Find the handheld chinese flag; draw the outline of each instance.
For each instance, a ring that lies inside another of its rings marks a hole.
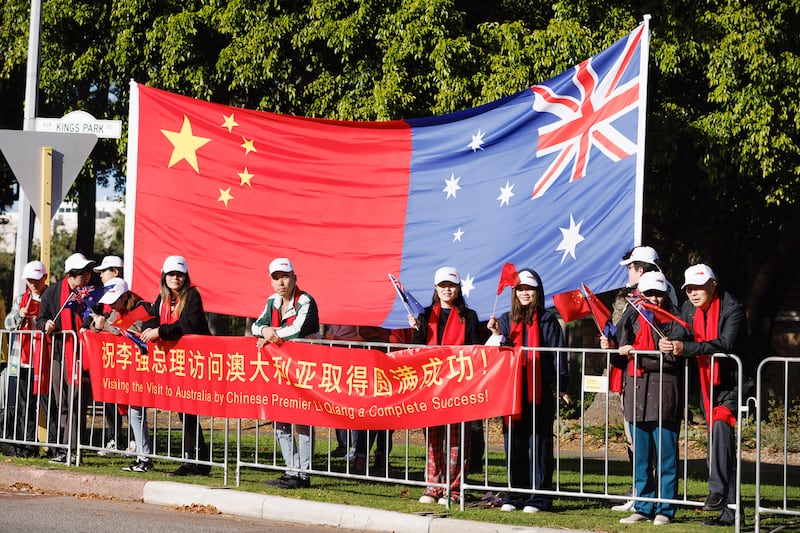
[[[584,283],[581,283],[581,287],[591,314],[599,332],[607,337],[614,336],[616,329],[611,320],[611,312],[595,295]]]
[[[553,296],[553,303],[561,316],[565,322],[570,322],[588,316],[591,311],[580,289],[560,293]]]
[[[692,325],[666,310],[658,306],[647,301],[641,301],[639,304],[649,311],[651,311],[660,323],[672,321],[676,322],[689,331],[692,332]]]
[[[144,306],[139,305],[114,322],[113,325],[123,330],[130,328],[135,322],[139,321],[143,322],[153,318]]]
[[[520,280],[515,265],[511,263],[505,263],[502,269],[497,290],[498,297],[506,286],[513,287],[519,284]]]

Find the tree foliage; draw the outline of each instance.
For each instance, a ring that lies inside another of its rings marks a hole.
[[[632,30],[646,12],[652,15],[645,191],[645,241],[655,245],[671,268],[667,272],[676,280],[691,257],[699,256],[712,263],[739,295],[751,295],[751,312],[772,316],[781,299],[763,297],[783,293],[797,276],[786,268],[798,254],[798,187],[800,179],[798,93],[800,0],[625,1],[615,0],[500,0],[496,2],[441,0],[105,0],[49,0],[43,3],[40,116],[59,116],[74,109],[84,109],[100,118],[126,118],[129,79],[186,95],[249,108],[336,119],[383,120],[441,114],[487,103],[564,71]],[[6,52],[0,73],[3,112],[19,105],[27,42],[28,1],[7,0],[1,9],[0,44]],[[79,182],[80,195],[92,198],[92,180],[123,177],[125,138],[116,143],[100,142]],[[752,291],[768,271],[766,287]]]

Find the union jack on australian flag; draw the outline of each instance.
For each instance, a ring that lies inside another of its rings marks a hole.
[[[444,116],[383,122],[349,122],[293,117],[212,104],[132,83],[127,206],[126,261],[133,265],[131,285],[148,292],[157,287],[163,258],[178,253],[187,258],[193,284],[199,287],[207,311],[257,317],[270,290],[265,268],[274,257],[290,257],[301,288],[316,298],[322,323],[407,327],[406,309],[386,278],[386,272],[398,273],[406,289],[426,300],[433,291],[434,272],[443,265],[458,267],[467,303],[485,320],[492,311],[503,264],[533,268],[541,275],[549,306],[554,294],[577,289],[583,281],[600,293],[624,285],[625,272],[617,262],[641,237],[644,132],[649,29],[647,18],[637,29],[608,48],[561,75],[493,103]],[[181,239],[164,238],[165,224],[178,226]],[[504,298],[497,311],[508,309],[510,301]]]

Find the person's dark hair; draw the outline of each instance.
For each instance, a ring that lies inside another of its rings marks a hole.
[[[88,268],[85,268],[81,269],[73,269],[69,270],[66,274],[71,277],[75,277],[87,272],[91,272],[92,271]]]
[[[533,317],[536,311],[537,307],[544,307],[544,292],[541,279],[537,272],[529,268],[524,268],[519,272],[528,272],[532,274],[537,281],[539,287],[535,287],[536,291],[536,300],[534,305],[523,306],[517,297],[517,291],[516,287],[512,287],[511,298],[511,304],[510,317],[513,322],[519,322],[528,325],[532,323]]]
[[[462,322],[465,321],[465,312],[467,308],[466,302],[463,296],[462,290],[460,284],[458,284],[457,295],[453,303],[453,307],[457,309]],[[435,305],[440,302],[438,295],[435,288],[434,289],[432,300],[432,305]]]
[[[189,276],[188,272],[184,274],[184,282],[178,292],[178,300],[176,306],[176,313],[179,317],[185,305],[189,292],[195,289],[191,284],[190,276]],[[162,304],[168,304],[172,294],[166,283],[166,277],[168,273],[162,273],[160,285],[160,295]]]
[[[120,296],[120,298],[123,302],[125,312],[129,312],[135,308],[143,299],[137,294],[132,291],[128,291]]]

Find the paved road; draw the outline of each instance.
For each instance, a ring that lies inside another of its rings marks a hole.
[[[350,531],[332,527],[308,526],[225,515],[203,513],[203,508],[198,508],[199,512],[132,502],[17,492],[0,491],[1,528],[4,533],[29,533],[78,532],[87,533],[132,532],[140,533],[166,531],[171,533],[258,532],[276,533],[285,531],[299,533],[338,533]]]

